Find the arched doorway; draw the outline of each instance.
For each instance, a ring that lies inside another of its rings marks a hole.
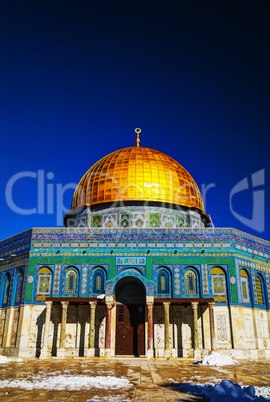
[[[116,331],[115,354],[118,355],[132,355],[137,356],[145,354],[145,314],[146,294],[144,286],[138,279],[131,277],[126,277],[119,281],[115,290],[115,296],[117,309],[116,310]]]

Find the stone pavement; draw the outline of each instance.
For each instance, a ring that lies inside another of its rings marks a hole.
[[[73,391],[65,390],[49,390],[43,389],[23,390],[19,388],[0,388],[0,401],[12,401],[61,402],[72,401],[76,402],[97,401],[127,401],[142,402],[153,401],[157,402],[170,401],[204,401],[201,397],[189,395],[179,391],[177,384],[189,381],[203,384],[207,382],[219,382],[226,377],[234,382],[241,382],[246,385],[270,386],[270,362],[243,362],[242,366],[210,367],[194,365],[192,359],[165,360],[133,358],[116,358],[108,360],[99,358],[89,359],[82,358],[66,360],[53,359],[48,360],[24,359],[23,363],[16,363],[0,364],[0,385],[3,380],[12,379],[23,380],[39,376],[43,378],[52,375],[56,376],[60,375],[71,376],[79,375],[96,376],[113,376],[118,378],[125,377],[131,382],[131,387],[127,389],[106,389],[90,388]]]

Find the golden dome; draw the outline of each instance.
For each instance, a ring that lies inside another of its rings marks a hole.
[[[204,212],[204,208],[202,198],[197,185],[191,175],[177,162],[172,158],[161,152],[150,148],[142,147],[130,147],[118,150],[104,157],[91,167],[81,179],[74,193],[72,204],[72,209],[79,207],[122,201],[141,201],[167,203],[177,205],[198,209]]]

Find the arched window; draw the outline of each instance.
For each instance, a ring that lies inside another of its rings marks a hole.
[[[7,273],[5,277],[4,293],[3,300],[3,304],[7,304],[8,302],[9,295],[10,289],[10,287],[11,277],[9,273]]]
[[[244,269],[242,269],[240,273],[241,289],[242,293],[242,297],[243,303],[250,304],[250,300],[249,283],[249,276],[246,270]]]
[[[158,273],[158,279],[157,284],[158,282],[157,291],[158,289],[158,294],[167,295],[171,294],[170,293],[170,276],[167,270],[163,269],[161,269]]]
[[[16,290],[15,297],[15,304],[17,304],[21,302],[22,292],[23,287],[23,283],[24,273],[22,269],[20,269],[17,276]]]
[[[46,267],[41,267],[43,268],[39,269],[37,276],[37,295],[44,296],[49,296],[51,295],[52,277],[52,272],[50,268]]]
[[[264,301],[263,284],[262,279],[260,275],[257,275],[256,278],[256,286],[257,300],[258,304],[264,305]]]
[[[70,269],[66,272],[65,283],[65,293],[68,294],[75,294],[77,293],[78,275],[77,271],[74,269]]]
[[[211,281],[211,287],[212,295],[216,300],[217,301],[222,302],[227,300],[227,295],[226,276],[224,270],[219,267],[215,267],[210,270]]]
[[[93,275],[93,280],[92,293],[95,294],[104,294],[105,292],[105,275],[103,270],[99,269],[95,271]]]
[[[195,271],[191,269],[188,269],[185,273],[185,277],[184,275],[185,281],[185,294],[190,295],[198,295],[198,284],[197,275]]]

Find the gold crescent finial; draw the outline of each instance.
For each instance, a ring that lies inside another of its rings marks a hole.
[[[137,133],[137,137],[136,141],[137,147],[141,146],[139,145],[140,141],[139,134],[141,133],[141,129],[140,128],[136,128],[135,131],[136,135]]]

